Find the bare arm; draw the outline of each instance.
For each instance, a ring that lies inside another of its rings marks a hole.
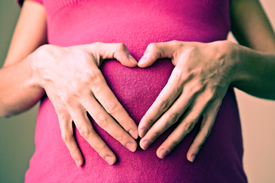
[[[227,41],[218,41],[210,43],[204,43],[173,41],[162,43],[153,43],[148,46],[143,58],[137,63],[141,67],[147,67],[154,63],[158,58],[171,58],[175,68],[172,73],[167,84],[141,120],[139,127],[139,134],[142,138],[140,142],[141,149],[147,149],[162,133],[179,120],[181,115],[185,113],[184,118],[180,120],[177,127],[157,150],[157,156],[162,159],[169,154],[174,148],[190,132],[201,117],[203,118],[200,131],[194,140],[187,153],[187,160],[193,161],[210,133],[216,118],[217,113],[229,86],[232,85],[252,95],[263,98],[275,100],[275,35],[258,0],[231,0],[231,12],[232,30],[237,39],[243,46]]]
[[[129,150],[133,152],[137,149],[137,144],[134,138],[137,138],[137,127],[135,123],[119,102],[107,84],[101,72],[98,68],[103,61],[107,59],[116,59],[123,65],[129,67],[135,67],[137,64],[136,60],[132,57],[124,44],[120,43],[96,43],[67,47],[62,47],[51,45],[39,46],[46,42],[46,17],[44,7],[36,2],[26,1],[23,8],[10,48],[4,67],[0,71],[0,115],[7,116],[21,112],[30,108],[43,96],[45,92],[52,103],[58,116],[61,133],[62,138],[67,146],[77,166],[81,166],[84,162],[82,154],[74,138],[73,122],[81,135],[99,154],[105,161],[111,165],[116,162],[116,156],[102,139],[98,135],[95,131],[87,115],[87,111],[99,126],[107,132]]]
[[[0,116],[8,116],[19,113],[28,109],[38,102],[41,97],[44,93],[44,89],[38,87],[34,80],[30,66],[30,59],[25,58],[34,51],[38,47],[46,42],[46,20],[45,11],[43,7],[37,3],[31,2],[26,1],[23,7],[10,46],[7,57],[4,64],[3,68],[0,69]]]
[[[239,51],[239,57],[238,61],[236,74],[233,82],[232,83],[234,86],[252,95],[263,98],[271,99],[275,99],[275,52],[275,37],[274,32],[258,0],[231,0],[231,13],[232,31],[239,43],[249,48],[239,46],[235,48]]]

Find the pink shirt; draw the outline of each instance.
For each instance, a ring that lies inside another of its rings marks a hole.
[[[76,129],[76,138],[85,158],[85,166],[77,168],[70,154],[61,138],[57,116],[50,100],[46,97],[42,99],[37,121],[35,137],[36,150],[30,162],[30,166],[26,174],[26,182],[117,182],[225,182],[247,182],[242,163],[243,150],[241,129],[237,105],[233,89],[230,87],[223,101],[214,126],[212,132],[203,146],[194,163],[187,162],[186,153],[199,129],[199,123],[194,129],[174,150],[169,156],[162,160],[156,157],[156,149],[172,131],[174,127],[166,132],[146,151],[139,149],[134,153],[130,152],[103,130],[91,119],[92,124],[98,133],[115,153],[119,159],[115,165],[109,166],[79,134]],[[49,44],[68,46],[98,42],[123,42],[128,48],[130,52],[137,60],[141,58],[148,44],[154,42],[161,42],[173,40],[188,41],[210,42],[218,40],[225,40],[230,29],[229,8],[229,0],[104,0],[35,0],[42,4],[46,9],[48,28],[48,38]],[[151,67],[146,69],[125,67],[114,60],[106,62],[101,67],[102,72],[108,84],[119,100],[137,124],[165,85],[174,67],[168,59],[161,59]]]

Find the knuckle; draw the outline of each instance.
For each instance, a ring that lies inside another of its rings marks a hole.
[[[148,50],[152,51],[153,52],[158,52],[158,50],[159,48],[157,43],[150,43],[148,46]]]
[[[57,46],[47,44],[40,46],[37,50],[37,51],[33,53],[45,54],[49,54],[52,50],[53,46],[55,48],[59,47]]]
[[[79,97],[83,91],[83,87],[79,87],[81,86],[77,83],[76,82],[72,82],[71,84],[70,95],[75,97]]]
[[[101,82],[102,78],[100,77],[101,75],[101,73],[99,69],[94,69],[89,75],[88,77],[87,75],[88,79],[87,77],[88,82],[94,85],[97,85],[101,83],[102,81]]]
[[[93,80],[90,84],[91,89],[94,94],[100,94],[98,93],[102,92],[102,88],[104,87],[103,84],[104,83],[106,82],[100,78],[96,78],[98,79],[93,79]]]
[[[182,83],[187,79],[185,78],[183,72],[184,74],[184,71],[177,67],[175,67],[173,71],[173,77],[178,83]]]
[[[125,44],[121,43],[117,43],[117,51],[125,51],[127,48]]]
[[[61,135],[62,139],[65,143],[66,144],[68,144],[71,140],[71,135],[68,134],[63,132]]]
[[[171,44],[176,44],[180,42],[176,40],[175,40],[170,41]]]
[[[80,135],[85,139],[86,139],[90,136],[91,130],[87,129],[89,128],[85,126],[81,127],[80,126],[79,131]]]
[[[100,42],[96,42],[92,43],[94,45],[92,46],[99,47],[103,44]]]
[[[122,135],[118,135],[114,136],[114,137],[117,141],[122,142],[124,138],[123,137]]]
[[[179,119],[180,113],[176,112],[174,113],[169,114],[169,118],[168,116],[169,120],[168,121],[171,126],[173,124]]]
[[[95,120],[100,127],[102,128],[106,128],[107,126],[107,120],[106,116],[102,113],[98,113],[95,118]]]
[[[162,112],[167,110],[169,106],[169,102],[170,103],[168,99],[166,99],[164,100],[159,102],[159,112]]]
[[[107,101],[105,105],[105,108],[108,113],[112,115],[117,111],[117,104],[116,103],[111,101]]]
[[[204,82],[201,80],[197,81],[197,82],[193,88],[192,87],[192,92],[195,94],[201,91],[204,87]]]
[[[177,40],[173,40],[168,42],[172,45],[170,46],[175,46],[181,48],[179,47],[183,47],[183,42]]]
[[[57,108],[55,109],[58,116],[58,117],[59,122],[63,121],[61,122],[67,122],[67,116],[61,109]]]
[[[60,98],[62,102],[66,104],[70,103],[72,97],[68,94],[64,94],[60,95]]]
[[[186,122],[186,124],[185,122],[183,128],[184,132],[188,133],[191,132],[192,128],[193,130],[194,123],[190,122]]]
[[[94,74],[86,73],[88,72],[84,72],[82,73],[80,78],[82,83],[84,83],[88,85],[92,82],[94,78],[98,78],[92,75]],[[92,71],[91,73],[93,73]]]
[[[96,152],[100,155],[103,155],[104,154],[106,150],[106,146],[104,145],[98,145],[93,147]]]
[[[214,88],[210,88],[207,93],[206,99],[209,101],[213,101],[216,97],[216,89]]]
[[[125,117],[123,118],[118,121],[121,126],[126,130],[128,129],[128,126],[130,126],[129,120],[130,121],[128,117]]]

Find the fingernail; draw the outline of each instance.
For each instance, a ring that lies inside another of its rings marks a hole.
[[[104,157],[104,160],[110,165],[114,164],[114,158],[112,158],[112,157],[108,155]]]
[[[190,162],[194,162],[196,155],[197,154],[192,154],[190,158]]]
[[[148,130],[148,128],[142,128],[140,131],[140,137],[143,138],[147,132]]]
[[[138,137],[137,131],[131,130],[129,130],[130,135],[135,139],[139,138]]]
[[[136,148],[136,145],[134,143],[130,142],[127,142],[129,143],[125,143],[127,144],[125,145],[127,149],[128,149],[132,152],[135,152]]]
[[[166,149],[161,149],[159,153],[159,157],[162,159],[166,157],[166,156],[171,152]]]
[[[145,62],[147,58],[148,57],[144,55],[140,60],[139,59],[138,65],[140,65],[144,63],[145,63]]]
[[[148,140],[144,140],[142,143],[143,149],[146,150],[152,143],[152,142]]]
[[[78,168],[79,167],[81,166],[81,161],[77,160],[75,160],[75,162]]]

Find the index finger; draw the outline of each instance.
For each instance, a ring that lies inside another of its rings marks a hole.
[[[125,129],[133,138],[137,139],[138,135],[137,125],[134,121],[129,115],[117,99],[116,97],[107,84],[103,76],[99,75],[96,82],[101,84],[96,84],[92,83],[90,87],[95,97],[100,103],[107,112]]]
[[[170,41],[168,42],[150,43],[147,47],[145,52],[144,54],[138,63],[138,66],[142,68],[151,66],[157,59],[164,58],[170,58],[173,60],[177,49],[182,46],[182,43],[178,41]],[[174,62],[173,64],[175,65]]]
[[[182,92],[184,83],[190,78],[190,75],[188,75],[182,76],[178,69],[176,68],[175,68],[172,73],[170,78],[169,78],[168,82],[160,93],[156,100],[148,110],[141,120],[139,125],[138,128],[139,132],[139,136],[142,138],[153,124],[157,121],[164,112],[167,111],[181,93]]]
[[[117,59],[122,65],[130,67],[134,67],[137,66],[137,61],[132,57],[127,48],[125,44],[121,43],[105,43],[98,42],[94,43],[85,45],[81,45],[77,46],[77,47],[82,49],[93,55],[96,60],[98,65],[102,65],[100,64],[106,59]]]
[[[71,115],[78,130],[80,134],[93,148],[108,164],[113,165],[116,161],[116,157],[115,155],[108,146],[100,137],[96,132],[92,126],[92,125],[86,114],[86,110],[83,108],[79,106],[75,109],[69,106],[67,106],[68,110]]]

